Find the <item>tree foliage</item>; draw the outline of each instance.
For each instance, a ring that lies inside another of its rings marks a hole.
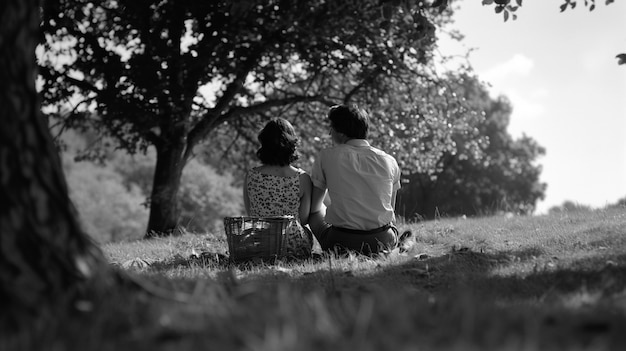
[[[405,174],[403,188],[399,195],[398,213],[407,218],[433,218],[437,210],[448,215],[464,214],[468,215],[487,214],[502,210],[520,213],[531,213],[538,199],[544,197],[545,185],[539,182],[540,167],[534,163],[545,151],[530,137],[514,139],[507,132],[511,108],[510,103],[503,97],[492,99],[484,85],[467,71],[460,69],[458,73],[450,73],[439,76],[422,70],[403,77],[399,76],[382,78],[377,86],[352,96],[350,101],[366,105],[370,111],[372,126],[369,137],[373,145],[390,152],[399,162]],[[234,129],[239,137],[234,140],[226,137],[234,132],[218,129],[212,140],[217,141],[217,148],[207,148],[203,157],[223,167],[231,166],[238,170],[253,165],[258,144],[255,139],[262,117],[224,126]],[[308,170],[316,152],[328,142],[327,124],[311,123],[315,115],[326,115],[327,109],[308,104],[284,111],[281,115],[293,122],[303,141],[300,150],[303,156],[298,164]]]
[[[534,163],[546,151],[527,135],[515,140],[507,131],[512,106],[504,96],[494,99],[490,97],[485,87],[474,77],[465,75],[449,81],[457,83],[450,88],[472,110],[481,111],[484,118],[466,119],[472,128],[463,130],[463,132],[451,131],[454,146],[441,153],[437,162],[438,166],[433,173],[415,172],[408,176],[408,182],[399,193],[397,209],[404,218],[433,218],[439,215],[486,215],[501,211],[507,211],[524,214],[532,213],[537,200],[543,198],[546,185],[539,182],[541,167]],[[476,144],[475,140],[478,135],[483,142]],[[472,130],[474,134],[468,134],[466,130]]]
[[[458,95],[454,87],[462,81],[463,74],[439,75],[434,71],[419,69],[403,75],[381,77],[376,86],[351,95],[347,103],[356,103],[370,111],[370,129],[368,137],[372,144],[387,151],[395,157],[405,173],[420,173],[430,176],[442,171],[444,155],[452,154],[467,158],[479,158],[487,140],[475,126],[485,118],[480,110]],[[270,116],[253,116],[248,119],[226,124],[215,131],[211,139],[214,144],[201,152],[201,157],[223,169],[228,168],[240,176],[246,168],[255,165],[256,159],[255,152],[259,146],[256,136],[262,125],[261,121]],[[302,157],[296,164],[305,169],[309,169],[319,149],[331,145],[328,134],[327,107],[313,104],[298,104],[293,107],[277,113],[293,123],[302,140],[299,150]],[[347,83],[337,82],[337,87]],[[459,68],[460,72],[466,72],[464,68]],[[350,75],[344,75],[349,82]]]
[[[227,122],[235,124],[253,115],[262,117],[297,103],[314,101],[326,105],[347,100],[356,93],[377,85],[380,79],[431,61],[431,53],[435,40],[435,25],[450,18],[448,1],[381,0],[341,1],[311,0],[307,1],[267,0],[230,1],[82,0],[45,1],[43,26],[44,38],[40,62],[44,81],[43,94],[50,115],[74,126],[89,124],[114,136],[122,147],[132,152],[154,146],[157,152],[148,232],[169,233],[175,228],[179,211],[173,204],[178,192],[183,167],[193,154],[196,145],[219,126]],[[212,89],[213,94],[203,94],[204,89]],[[68,113],[60,107],[72,105]]]
[[[493,6],[494,10],[496,14],[502,13],[504,21],[506,21],[510,18],[514,20],[517,18],[516,11],[522,6],[523,2],[522,0],[482,0],[482,5],[488,5]],[[562,0],[563,2],[559,7],[560,11],[563,12],[569,9],[575,9],[579,1],[575,0]],[[584,0],[583,5],[589,8],[589,11],[593,11],[596,7],[596,0]],[[606,6],[614,2],[616,0],[604,0]]]

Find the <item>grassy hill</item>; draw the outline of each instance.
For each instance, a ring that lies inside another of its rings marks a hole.
[[[112,264],[131,275],[143,288],[138,290],[127,284],[113,291],[101,291],[93,300],[75,302],[73,312],[58,311],[23,333],[0,339],[0,349],[67,350],[446,350],[626,350],[626,208],[614,208],[606,210],[571,212],[531,217],[495,217],[471,219],[446,219],[399,226],[414,231],[415,243],[405,254],[395,251],[384,257],[374,259],[358,256],[319,255],[307,261],[233,265],[224,260],[227,247],[223,233],[200,235],[188,234],[178,237],[104,245],[103,249]]]

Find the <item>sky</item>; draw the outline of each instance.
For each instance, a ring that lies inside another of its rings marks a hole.
[[[441,54],[458,54],[474,48],[468,59],[479,78],[489,84],[492,96],[505,95],[512,102],[513,110],[508,131],[515,138],[525,135],[531,137],[546,149],[546,154],[537,161],[542,167],[541,181],[547,183],[546,198],[538,203],[536,213],[541,214],[567,200],[596,209],[626,197],[626,65],[618,65],[615,55],[626,52],[626,0],[618,0],[607,6],[604,0],[597,0],[596,8],[591,12],[580,3],[575,9],[560,13],[559,6],[564,0],[526,0],[517,11],[517,20],[504,22],[502,14],[495,14],[492,6],[482,6],[480,0],[463,0],[455,14],[453,27],[460,31],[465,37],[461,44],[445,39],[439,41]]]

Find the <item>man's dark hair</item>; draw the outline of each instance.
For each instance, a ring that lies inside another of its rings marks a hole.
[[[348,106],[344,105],[338,105],[331,107],[327,118],[331,121],[331,125],[334,130],[345,135],[351,139],[366,139],[369,125],[369,118],[366,112],[355,105]]]
[[[258,135],[258,139],[261,144],[261,148],[256,152],[257,156],[262,163],[266,165],[271,165],[286,166],[297,160],[299,156],[296,151],[299,140],[294,128],[288,121],[282,118],[276,118],[269,121]]]

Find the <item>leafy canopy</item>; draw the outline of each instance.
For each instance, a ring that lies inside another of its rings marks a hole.
[[[428,63],[435,40],[433,23],[446,2],[378,1],[232,1],[72,0],[47,1],[44,10],[44,53],[39,57],[44,80],[43,93],[51,115],[62,119],[70,126],[93,125],[111,134],[129,151],[152,144],[157,146],[174,137],[185,138],[189,156],[192,148],[214,128],[223,122],[299,101],[319,101],[327,104],[343,99],[372,75],[391,74],[408,65]],[[335,78],[347,70],[359,71],[353,84],[340,91],[334,88]]]

